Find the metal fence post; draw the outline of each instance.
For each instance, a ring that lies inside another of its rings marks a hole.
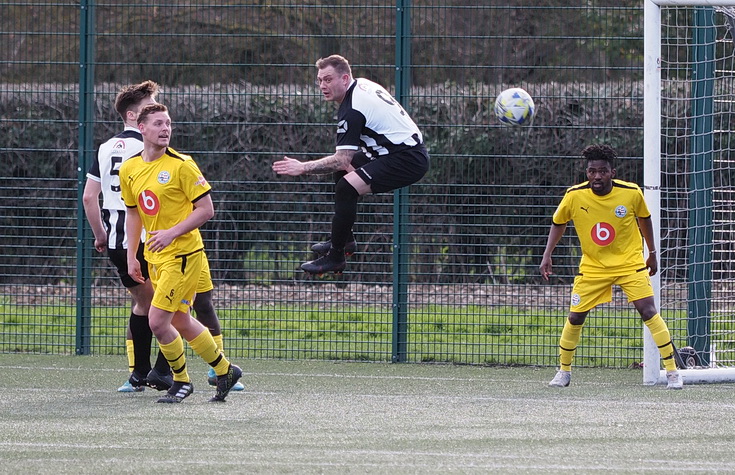
[[[89,228],[86,224],[82,198],[86,174],[93,152],[94,58],[94,33],[95,29],[94,8],[94,0],[83,0],[80,5],[80,37],[79,116],[78,175],[77,218],[76,313],[76,354],[83,355],[90,354],[91,338],[91,250],[88,244]]]
[[[408,275],[410,246],[408,236],[408,187],[394,191],[393,213],[394,217],[393,244],[393,297],[392,362],[405,362],[407,358],[408,320]],[[411,82],[410,74],[411,54],[410,21],[410,0],[396,0],[396,85],[395,90],[396,98],[403,106],[407,106]]]

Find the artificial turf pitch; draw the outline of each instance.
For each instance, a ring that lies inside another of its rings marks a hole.
[[[246,391],[229,395],[225,403],[208,403],[214,390],[206,384],[206,369],[199,359],[189,357],[189,369],[196,391],[181,404],[155,404],[160,393],[150,388],[141,393],[116,393],[127,374],[124,357],[54,356],[0,354],[0,473],[565,473],[734,473],[735,465],[735,408],[732,384],[685,386],[683,391],[671,391],[662,386],[643,386],[641,370],[574,369],[571,387],[560,389],[546,386],[555,372],[552,368],[503,367],[266,360],[240,360]]]

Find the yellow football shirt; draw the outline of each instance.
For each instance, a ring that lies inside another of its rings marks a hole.
[[[642,236],[638,227],[637,218],[647,218],[651,215],[641,190],[637,184],[614,179],[611,192],[603,196],[595,195],[587,182],[568,188],[553,217],[553,222],[560,225],[572,221],[579,239],[583,254],[579,266],[580,273],[587,275],[602,275],[613,276],[628,275],[645,267]]]
[[[168,229],[182,221],[192,213],[194,202],[211,192],[211,187],[202,174],[192,157],[177,152],[168,147],[163,156],[152,162],[145,162],[140,154],[122,163],[120,170],[122,197],[127,208],[137,208],[148,237],[150,231]],[[145,248],[145,257],[151,264],[158,264],[179,256],[185,255],[203,248],[203,243],[199,230],[195,229],[190,232],[178,237],[168,246],[161,251],[154,253]]]

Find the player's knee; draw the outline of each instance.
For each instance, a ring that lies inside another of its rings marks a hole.
[[[641,317],[644,322],[649,320],[655,316],[658,313],[656,307],[653,297],[648,297],[643,299],[637,300],[633,302],[636,309],[639,313]]]
[[[211,302],[207,305],[201,304],[193,306],[194,316],[198,320],[206,326],[208,327],[212,326],[208,323],[217,318],[216,313],[214,307]]]
[[[213,313],[214,309],[210,293],[206,292],[207,293],[197,294],[194,300],[192,307],[195,312],[205,314]]]
[[[569,322],[573,325],[582,325],[584,324],[586,319],[587,313],[571,312],[570,313],[568,317]]]
[[[646,308],[648,309],[643,309],[639,311],[642,321],[647,321],[654,317],[657,313],[656,309],[654,308]]]
[[[154,315],[149,315],[149,326],[153,334],[158,338],[159,338],[166,333],[170,326],[170,322],[168,320],[160,318]]]
[[[357,202],[359,195],[358,191],[344,178],[341,178],[337,183],[335,189],[335,196],[337,201],[353,201]]]
[[[212,334],[219,334],[220,329],[218,317],[211,297],[211,291],[200,294],[197,295],[192,306],[195,318],[202,324],[209,329]]]

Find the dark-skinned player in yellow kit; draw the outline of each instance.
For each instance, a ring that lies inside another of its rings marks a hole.
[[[552,272],[552,253],[565,231],[568,223],[573,221],[582,249],[578,275],[574,279],[569,313],[560,338],[560,367],[549,387],[568,387],[571,380],[571,366],[585,320],[590,310],[599,305],[612,300],[612,285],[618,285],[633,304],[651,333],[654,341],[659,349],[666,371],[668,389],[683,389],[683,380],[676,367],[670,333],[666,324],[657,311],[650,279],[658,270],[651,215],[641,190],[636,184],[615,179],[614,161],[617,157],[613,148],[607,145],[590,145],[580,153],[587,162],[586,172],[588,181],[568,188],[554,214],[540,268],[541,276],[547,281]],[[643,239],[649,251],[645,263],[643,257]]]

